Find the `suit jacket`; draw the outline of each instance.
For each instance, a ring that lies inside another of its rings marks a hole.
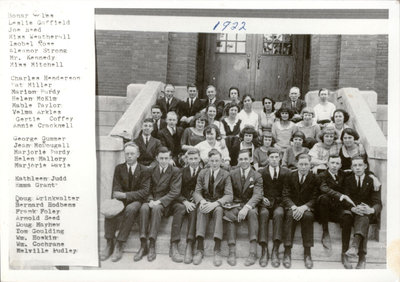
[[[179,109],[181,100],[177,99],[178,98],[173,97],[171,101],[171,104],[168,106],[166,102],[166,98],[164,97],[162,98],[157,99],[156,104],[156,105],[160,106],[162,113],[163,113],[162,118],[164,118],[165,119],[168,112],[171,111],[175,111],[178,115],[179,113]],[[178,119],[179,121],[179,118]]]
[[[151,136],[147,145],[144,142],[142,134],[138,134],[140,135],[133,141],[138,145],[140,151],[140,155],[138,159],[138,162],[143,165],[148,166],[155,161],[156,156],[158,152],[159,147],[161,146],[161,142],[157,139]]]
[[[253,169],[251,167],[249,172],[245,181],[244,185],[242,187],[241,174],[241,168],[239,167],[231,170],[230,174],[232,186],[233,194],[233,201],[236,202],[250,205],[253,208],[255,208],[262,198],[263,187],[263,183],[261,175]]]
[[[197,204],[204,199],[211,202],[218,201],[223,205],[228,202],[232,202],[233,198],[232,187],[231,180],[229,172],[222,169],[219,170],[218,174],[215,178],[214,185],[214,196],[212,197],[209,193],[209,187],[210,169],[206,168],[200,171],[198,176],[194,195],[194,199]]]
[[[197,181],[198,176],[202,168],[198,167],[197,170],[196,174],[192,177],[190,169],[190,167],[188,166],[182,169],[182,180],[181,193],[178,199],[179,202],[190,201],[193,196],[195,189]]]
[[[319,174],[318,175],[320,183],[321,183],[319,189],[321,193],[326,194],[332,198],[333,198],[338,201],[339,201],[341,196],[345,193],[344,188],[345,173],[343,171],[339,170],[335,181],[332,176],[328,171],[327,169]]]
[[[153,123],[153,130],[151,134],[154,138],[158,138],[158,134],[160,130],[166,127],[167,125],[166,121],[164,119],[160,119],[160,128],[158,128],[156,123]]]
[[[187,100],[180,103],[179,113],[180,117],[184,116],[188,117],[193,116],[197,113],[201,111],[205,106],[206,102],[205,100],[200,99],[197,97],[192,106],[193,107],[189,107],[189,102],[190,98],[187,98]]]
[[[179,169],[170,165],[167,168],[165,173],[161,175],[160,168],[159,164],[151,170],[150,192],[148,200],[160,200],[161,204],[166,208],[174,199],[178,198],[181,190],[181,173]]]
[[[214,103],[217,107],[217,113],[215,119],[215,120],[219,120],[222,116],[224,111],[225,103],[223,100],[218,100],[220,99],[216,98]],[[206,108],[209,104],[209,99],[207,99],[205,105]]]
[[[311,172],[308,173],[305,179],[303,184],[301,185],[299,181],[298,171],[294,171],[289,173],[285,179],[282,193],[284,206],[288,209],[294,205],[298,206],[307,205],[312,211],[315,203],[319,186],[319,181],[316,175]]]
[[[131,187],[129,187],[129,177],[128,168],[126,162],[116,166],[115,168],[112,187],[112,192],[116,191],[126,193],[126,199],[127,200],[123,201],[125,205],[135,201],[145,202],[149,194],[150,184],[150,174],[147,168],[139,163],[138,163],[134,172]]]
[[[358,189],[356,179],[354,173],[352,173],[344,179],[344,188],[345,194],[349,196],[357,206],[363,202],[363,203],[367,204],[375,209],[375,215],[379,214],[382,208],[381,195],[381,189],[378,191],[374,191],[374,187],[372,178],[367,175],[365,175],[363,182],[360,189]],[[352,206],[346,202],[345,205],[346,209],[350,210]]]
[[[296,106],[294,109],[292,106],[292,101],[290,99],[283,102],[281,107],[285,107],[290,109],[296,114],[301,114],[302,109],[306,107],[307,105],[305,101],[299,98],[298,98],[296,102]]]
[[[273,180],[269,170],[269,166],[263,168],[258,171],[261,175],[263,180],[263,196],[267,198],[271,205],[270,207],[274,208],[282,205],[282,191],[284,186],[284,182],[287,175],[291,172],[288,168],[280,167],[278,176],[278,180]]]
[[[176,131],[174,135],[172,136],[168,128],[166,127],[159,131],[158,138],[160,140],[162,145],[170,149],[174,157],[177,157],[181,151],[181,139],[184,129],[180,127],[176,127]]]

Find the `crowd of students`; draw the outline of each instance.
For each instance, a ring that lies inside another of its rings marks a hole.
[[[320,101],[314,108],[310,108],[300,97],[300,90],[296,87],[290,88],[289,99],[281,103],[281,107],[275,112],[275,101],[269,97],[262,98],[263,110],[259,115],[252,108],[254,100],[250,95],[241,96],[237,87],[229,88],[229,103],[217,99],[217,89],[211,85],[206,88],[207,99],[199,99],[196,85],[187,85],[188,97],[185,102],[174,97],[175,87],[168,83],[164,89],[164,94],[151,109],[151,117],[144,119],[140,135],[125,144],[126,162],[117,166],[114,173],[112,197],[123,202],[125,207],[121,213],[105,220],[105,236],[108,244],[99,257],[104,260],[111,256],[112,261],[118,261],[122,256],[124,246],[134,221],[139,221],[141,246],[133,259],[139,262],[146,254],[149,261],[156,259],[155,243],[162,216],[173,215],[170,254],[173,261],[200,264],[204,255],[204,239],[209,220],[213,218],[214,266],[222,265],[221,244],[225,225],[229,250],[227,262],[231,265],[236,265],[236,225],[243,220],[247,220],[250,250],[244,265],[253,265],[259,258],[259,264],[265,268],[270,260],[273,267],[280,267],[279,249],[282,242],[284,246],[283,267],[291,268],[291,252],[294,230],[297,222],[301,223],[304,251],[304,263],[307,268],[312,268],[311,248],[314,243],[313,223],[316,218],[322,225],[323,232],[321,242],[326,249],[332,248],[328,226],[329,221],[340,222],[342,227],[342,262],[345,268],[352,268],[349,258],[358,256],[357,268],[365,268],[369,222],[377,220],[382,206],[380,196],[380,182],[368,168],[368,159],[357,132],[348,125],[349,114],[328,101],[329,93],[328,89],[321,89],[318,94]],[[182,221],[188,215],[187,243],[184,257],[178,251]],[[273,219],[272,253],[268,248],[268,220]],[[262,254],[258,257],[257,244],[261,245]],[[354,230],[351,246],[350,239],[352,226]],[[120,231],[115,239],[115,232],[119,226]]]

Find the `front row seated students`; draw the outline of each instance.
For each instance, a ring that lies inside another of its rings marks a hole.
[[[177,260],[183,261],[178,252],[177,246],[180,240],[180,234],[182,218],[185,214],[186,210],[184,205],[176,201],[181,191],[181,173],[179,169],[170,165],[171,157],[171,153],[169,149],[165,147],[161,147],[157,155],[157,159],[158,165],[150,170],[151,177],[150,182],[149,196],[140,208],[140,240],[141,244],[140,248],[134,257],[134,261],[138,261],[142,259],[144,255],[148,254],[147,261],[153,261],[156,257],[155,245],[162,217],[163,216],[173,215],[173,221],[171,229],[171,255]],[[147,246],[147,237],[149,240],[149,249]]]
[[[313,267],[313,262],[311,256],[311,248],[313,245],[313,232],[314,212],[313,210],[319,186],[319,182],[317,176],[310,171],[311,165],[311,157],[306,154],[300,154],[297,158],[298,164],[297,162],[298,171],[294,171],[289,173],[284,182],[284,185],[282,193],[283,199],[283,203],[286,209],[286,216],[284,226],[284,244],[285,248],[283,260],[284,267],[289,268],[291,267],[291,250],[293,242],[294,229],[299,221],[301,224],[301,231],[304,249],[304,257],[305,267],[309,269]]]
[[[187,234],[186,238],[186,242],[187,242],[184,260],[184,263],[188,264],[192,263],[193,257],[193,250],[195,238],[196,224],[197,212],[197,208],[193,198],[198,176],[201,169],[200,166],[200,154],[199,150],[194,148],[190,148],[186,153],[187,164],[189,165],[182,169],[182,179],[181,194],[178,199],[185,207],[188,218]]]
[[[154,126],[152,118],[148,118],[143,121],[142,130],[138,137],[134,139],[134,143],[138,145],[140,151],[140,155],[137,161],[141,164],[147,166],[153,167],[157,165],[156,158],[158,151],[161,146],[161,142],[157,139],[152,136],[151,134],[153,130],[153,126]]]
[[[271,257],[271,265],[274,267],[280,267],[279,248],[282,241],[282,237],[284,218],[284,210],[282,200],[282,192],[284,180],[291,170],[279,166],[280,160],[280,149],[272,148],[267,151],[269,165],[258,172],[261,173],[263,184],[263,197],[259,207],[259,243],[262,249],[262,254],[259,262],[262,267],[266,267],[269,259],[268,242],[268,235],[269,219],[273,219],[273,231],[272,235],[273,247]]]
[[[233,194],[233,204],[240,204],[240,206],[224,210],[224,218],[227,222],[227,238],[229,249],[229,255],[227,261],[231,266],[236,265],[236,225],[240,222],[247,219],[248,231],[250,246],[249,255],[245,262],[246,267],[247,266],[253,265],[257,260],[258,219],[257,206],[262,198],[263,184],[261,175],[253,169],[250,165],[251,162],[250,151],[245,149],[239,150],[238,159],[238,167],[230,171]]]
[[[197,265],[200,264],[204,255],[204,238],[210,217],[212,217],[214,224],[214,239],[215,243],[214,248],[214,266],[219,266],[222,264],[221,249],[221,243],[223,236],[223,209],[222,207],[225,203],[233,201],[232,186],[229,172],[221,168],[222,160],[222,155],[218,150],[212,149],[208,154],[208,160],[209,168],[205,168],[199,173],[195,190],[194,197],[196,204],[199,204],[197,215],[196,235],[197,241],[197,249],[193,259],[193,264]]]
[[[357,269],[364,269],[366,265],[366,260],[369,224],[380,212],[382,208],[381,196],[381,192],[374,189],[374,181],[370,176],[365,173],[367,165],[362,157],[357,156],[352,158],[352,174],[345,179],[344,183],[345,193],[349,196],[356,206],[346,203],[346,210],[352,213],[346,213],[343,222],[343,228],[350,234],[352,226],[354,229],[354,236],[350,247],[345,253],[347,257],[358,257]],[[349,242],[348,238],[342,238],[344,247],[349,247]]]
[[[143,202],[145,202],[148,196],[150,183],[150,175],[145,167],[136,161],[140,155],[138,146],[132,142],[128,142],[124,146],[125,162],[116,166],[115,168],[112,187],[112,198],[122,201],[124,205],[124,210],[119,214],[112,218],[105,218],[104,227],[107,244],[105,248],[100,255],[100,260],[104,261],[112,254],[111,260],[115,262],[121,259],[123,254],[123,248],[134,223],[138,218],[139,211]],[[115,232],[119,226],[119,231],[115,245]]]

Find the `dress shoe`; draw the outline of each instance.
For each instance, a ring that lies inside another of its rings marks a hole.
[[[284,253],[283,262],[283,266],[286,268],[291,268],[291,254],[287,252]]]
[[[354,247],[353,246],[351,247],[347,250],[345,254],[350,258],[356,258],[357,256],[358,250]]]
[[[120,241],[117,241],[116,245],[114,249],[114,251],[111,257],[111,261],[114,262],[115,262],[119,261],[122,257],[123,253],[123,247],[124,243]]]
[[[342,253],[341,257],[342,263],[345,269],[352,269],[352,265],[349,261],[348,256],[347,258],[346,254]]]
[[[330,232],[324,231],[322,237],[322,239],[321,239],[323,247],[329,250],[333,249],[332,248],[331,239],[329,233]]]
[[[222,265],[222,259],[220,251],[214,251],[214,258],[213,262],[214,266],[218,267]]]
[[[141,246],[137,253],[135,254],[134,259],[135,262],[139,261],[148,253],[148,249],[147,246]]]
[[[100,260],[103,261],[110,257],[114,250],[114,239],[107,239],[107,243],[105,248],[101,251],[100,256]]]
[[[149,262],[154,261],[156,258],[156,253],[155,248],[154,246],[150,246],[149,248],[149,252],[148,253],[147,258]]]
[[[236,265],[236,250],[235,246],[229,246],[229,253],[227,261],[229,265],[234,266]]]
[[[172,260],[173,261],[179,263],[183,262],[183,257],[179,252],[178,248],[178,244],[176,243],[172,243],[171,248],[170,256]]]
[[[193,259],[192,243],[188,242],[186,247],[184,261],[185,264],[189,264],[192,263]]]
[[[279,257],[278,248],[273,248],[271,258],[271,264],[274,268],[278,268],[280,265],[280,261]]]
[[[313,267],[313,263],[312,259],[310,255],[305,255],[304,259],[305,267],[308,269],[312,269]]]
[[[259,263],[261,267],[266,267],[268,263],[269,257],[269,253],[267,248],[263,248],[262,250],[262,254],[260,258]]]
[[[202,259],[204,255],[204,251],[202,250],[197,250],[193,258],[193,264],[195,265],[199,265],[202,261]]]
[[[257,254],[253,252],[250,252],[248,257],[246,259],[244,265],[246,266],[250,266],[254,264],[255,264],[255,263],[257,260]]]
[[[356,266],[356,269],[365,269],[366,267],[366,259],[364,258],[360,258]]]

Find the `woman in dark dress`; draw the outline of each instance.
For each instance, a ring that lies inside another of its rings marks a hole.
[[[231,162],[232,162],[236,161],[233,159],[235,156],[234,148],[236,148],[241,145],[240,144],[240,140],[239,138],[241,121],[237,116],[239,110],[239,106],[236,104],[231,104],[228,108],[228,116],[222,119],[221,121],[223,125],[225,132],[226,135],[225,142],[231,157]]]

